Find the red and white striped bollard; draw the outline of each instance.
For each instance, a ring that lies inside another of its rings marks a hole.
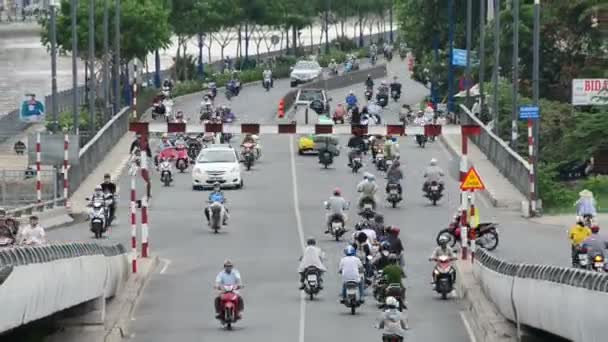
[[[145,195],[142,200],[141,217],[142,231],[141,229],[142,249],[142,257],[147,258],[149,254],[149,246],[148,239],[149,235],[148,218],[148,199]]]
[[[42,202],[42,191],[41,193],[42,188],[41,177],[41,136],[40,132],[37,132],[36,135],[36,178],[36,184],[37,202]]]
[[[137,65],[135,60],[133,63],[134,69],[133,85],[132,87],[133,91],[132,110],[132,114],[133,118],[137,118],[137,107],[136,109],[137,103],[137,94],[138,90],[137,81]]]
[[[69,135],[66,133],[64,136],[64,150],[63,173],[63,195],[66,208],[68,205],[68,187],[69,189],[68,180],[68,174],[69,146]]]
[[[136,213],[136,182],[135,184],[136,173],[131,174],[131,191],[130,195],[131,199],[131,231],[132,263],[132,273],[137,273],[137,236]]]

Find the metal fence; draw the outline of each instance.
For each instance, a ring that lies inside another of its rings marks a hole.
[[[29,204],[37,201],[36,180],[36,170],[6,170],[2,169],[0,172],[0,206],[7,208],[13,208]],[[42,192],[42,201],[48,201],[58,198],[59,189],[58,178],[59,174],[55,168],[48,170],[41,170]]]
[[[111,245],[103,245],[95,243],[79,242],[75,243],[52,243],[39,246],[15,246],[0,249],[0,267],[8,267],[26,265],[36,263],[43,263],[61,259],[75,258],[83,256],[98,255],[102,255],[109,257],[125,254],[127,249],[120,243],[115,243]]]

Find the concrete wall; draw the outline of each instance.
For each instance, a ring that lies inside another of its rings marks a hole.
[[[461,124],[473,124],[481,126],[481,133],[479,136],[470,138],[502,174],[523,194],[529,194],[529,165],[527,161],[509,147],[507,143],[486,128],[484,124],[476,117],[463,105],[460,106],[461,112]]]
[[[95,299],[104,299],[113,297],[129,277],[129,261],[124,247],[119,244],[112,246],[103,246],[92,243],[65,243],[34,247],[13,247],[0,250],[0,309],[0,333]]]
[[[537,328],[576,342],[594,342],[607,341],[604,325],[608,320],[606,309],[608,305],[608,274],[586,271],[578,269],[546,265],[513,264],[499,259],[482,249],[476,251],[475,257],[474,272],[486,296],[491,299],[502,315],[514,322],[519,321],[522,325]]]

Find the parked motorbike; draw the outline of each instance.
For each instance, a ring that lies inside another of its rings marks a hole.
[[[248,171],[249,170],[250,170],[253,165],[256,158],[255,159],[254,151],[253,153],[254,144],[250,143],[247,143],[243,144],[243,153],[242,151],[243,159],[244,163]]]
[[[455,271],[451,263],[452,259],[444,255],[436,259],[436,265],[433,273],[435,277],[435,291],[441,295],[442,299],[447,299],[447,297],[453,290],[455,279]]]
[[[170,186],[171,182],[173,181],[172,176],[172,167],[171,163],[167,160],[162,161],[159,166],[161,184],[162,182],[166,187]]]
[[[439,183],[435,181],[432,181],[427,187],[426,194],[425,192],[425,197],[429,199],[432,203],[434,205],[438,204],[437,203],[442,197],[443,196],[442,191],[443,189]]]
[[[239,307],[239,295],[236,291],[239,289],[238,286],[230,285],[224,285],[222,293],[220,297],[220,309],[221,314],[220,321],[223,326],[228,330],[232,330],[232,325],[237,322],[240,318]]]
[[[309,266],[309,267],[305,269],[304,273],[305,279],[304,285],[305,285],[304,291],[309,295],[310,300],[314,300],[314,295],[318,294],[321,290],[321,271],[317,267],[313,266]]]
[[[388,184],[387,201],[391,204],[393,208],[396,208],[397,204],[398,203],[402,200],[402,196],[399,193],[399,184]]]
[[[468,229],[468,240],[471,241],[474,237],[477,245],[490,251],[492,251],[497,248],[499,241],[498,223],[480,223],[476,229]],[[449,240],[448,244],[452,247],[458,242],[461,243],[461,229],[457,226],[444,229],[439,232],[436,239],[438,246],[439,244],[439,238],[442,236],[446,236]]]
[[[344,299],[344,305],[350,309],[352,315],[356,314],[356,309],[361,305],[361,301],[359,293],[359,284],[353,281],[349,281],[344,285],[346,288],[346,296]]]

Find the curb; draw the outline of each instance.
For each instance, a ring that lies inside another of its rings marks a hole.
[[[454,157],[460,158],[461,154],[454,145],[449,142],[443,135],[439,135],[439,140],[447,149]],[[491,190],[486,189],[481,192],[485,197],[492,205],[494,207],[503,207]],[[467,160],[472,167],[474,164],[471,160]]]
[[[129,325],[137,305],[145,287],[156,269],[160,261],[159,257],[154,257],[150,259],[150,263],[143,273],[139,273],[134,276],[131,274],[128,281],[120,291],[121,295],[115,298],[111,301],[117,301],[108,303],[108,311],[112,311],[116,313],[115,320],[106,325],[103,342],[120,342],[124,339],[128,339],[133,336],[129,331]],[[138,261],[143,260],[139,257]]]

